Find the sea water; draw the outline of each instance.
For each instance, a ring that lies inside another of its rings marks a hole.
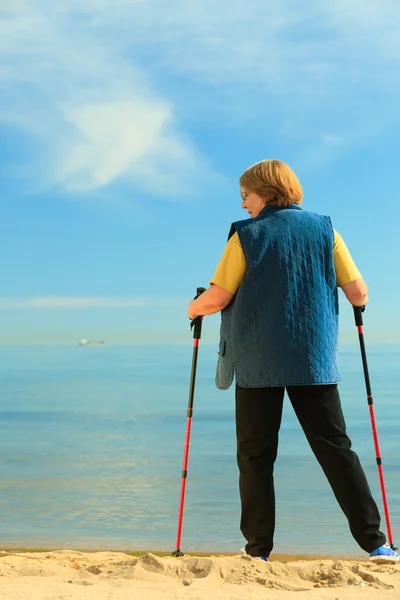
[[[0,547],[160,550],[171,551],[175,549],[192,348],[187,346],[24,347],[0,347]],[[239,552],[244,540],[239,530],[240,510],[236,458],[234,412],[234,388],[224,392],[215,389],[216,347],[203,345],[199,353],[182,540],[183,551]],[[287,553],[361,554],[328,484],[307,443],[290,404],[286,398],[275,472],[277,511],[275,551]],[[394,540],[400,539],[400,346],[369,346],[368,356]],[[382,504],[359,348],[355,346],[342,346],[340,354],[342,380],[340,388],[348,432],[364,467],[374,495],[382,511]]]

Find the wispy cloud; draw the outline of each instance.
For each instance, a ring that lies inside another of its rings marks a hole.
[[[146,299],[136,298],[113,298],[91,297],[32,297],[28,298],[0,298],[0,310],[37,309],[85,309],[90,308],[94,309],[99,308],[124,308],[141,307],[149,305],[150,301]]]
[[[0,310],[37,309],[99,309],[109,308],[114,309],[144,307],[157,307],[161,306],[166,307],[181,306],[187,304],[187,298],[174,298],[170,297],[160,298],[118,298],[96,297],[67,297],[46,296],[42,297],[10,298],[4,297],[0,297]]]
[[[261,134],[286,129],[287,135],[314,149],[331,156],[364,137],[364,126],[371,135],[399,119],[400,81],[398,74],[400,4],[389,0],[339,0],[329,3],[318,0],[249,0],[245,3],[175,0],[113,0],[53,0],[20,0],[3,12],[0,27],[0,51],[5,60],[0,77],[2,91],[0,118],[29,132],[39,141],[47,169],[41,177],[70,191],[98,189],[126,177],[140,188],[160,195],[185,194],[215,176],[206,160],[184,133],[184,123],[213,122],[217,118],[233,127],[245,129],[248,122],[257,120]]]
[[[295,102],[328,100],[332,93],[337,97],[360,91],[354,85],[362,82],[371,89],[375,89],[376,81],[371,81],[372,74],[389,86],[400,54],[398,42],[398,20],[400,16],[400,5],[392,0],[339,0],[333,3],[323,3],[318,0],[249,0],[245,3],[233,4],[228,0],[216,3],[212,0],[203,0],[199,3],[191,3],[184,0],[171,0],[166,8],[164,0],[145,2],[117,0],[111,4],[100,0],[87,0],[79,5],[91,30],[101,32],[108,39],[118,33],[121,50],[129,46],[136,58],[146,61],[147,67],[161,76],[164,69],[173,74],[178,73],[193,82],[206,82],[219,89],[241,84],[245,87],[235,87],[235,92],[242,98],[257,86],[258,96],[251,95],[252,102],[268,95]],[[338,81],[353,83],[350,88],[335,89]],[[73,14],[74,1],[64,10]],[[289,98],[288,92],[294,93],[295,97]]]
[[[173,104],[154,89],[144,71],[120,51],[117,31],[107,39],[96,29],[88,27],[87,19],[95,17],[102,4],[91,6],[88,15],[84,13],[84,3],[72,1],[67,11],[58,1],[50,4],[32,0],[0,14],[0,52],[3,57],[3,67],[0,73],[1,98],[0,105],[0,120],[13,125],[32,136],[39,144],[41,175],[46,184],[59,185],[62,190],[88,191],[108,185],[121,178],[126,178],[140,188],[164,196],[188,194],[201,179],[212,179],[216,177],[201,154],[180,130]]]
[[[208,0],[198,3],[175,0],[163,14],[163,0],[154,0],[144,4],[130,3],[131,20],[139,19],[140,31],[132,31],[129,38],[136,51],[146,56],[147,44],[155,12],[163,15],[163,28],[156,28],[152,36],[153,54],[166,73],[177,74],[197,89],[206,90],[206,94],[199,94],[200,102],[214,103],[214,108],[208,105],[209,111],[215,119],[215,107],[240,128],[257,121],[260,138],[265,135],[265,144],[285,122],[290,139],[306,150],[310,149],[310,160],[328,160],[352,146],[362,144],[399,121],[400,82],[398,66],[400,55],[399,33],[400,5],[392,0],[340,0],[336,2],[322,2],[318,0],[250,0],[246,3],[216,2]],[[121,27],[117,10],[114,18],[107,12],[113,27]],[[329,143],[326,135],[344,140],[339,146]],[[186,94],[180,90],[180,95],[187,99]]]

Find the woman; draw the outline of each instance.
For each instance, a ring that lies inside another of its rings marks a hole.
[[[263,160],[246,170],[240,178],[242,205],[251,218],[232,224],[226,248],[208,289],[197,299],[190,302],[188,314],[190,319],[222,311],[221,336],[216,381],[218,388],[227,389],[236,377],[236,409],[237,455],[240,476],[241,530],[247,541],[246,554],[266,560],[272,550],[275,524],[275,500],[273,476],[285,388],[314,454],[319,462],[348,521],[353,536],[374,562],[398,562],[399,556],[388,544],[380,528],[380,516],[358,458],[351,448],[351,442],[347,435],[337,385],[340,378],[337,362],[338,330],[338,286],[353,306],[364,306],[368,300],[367,286],[356,267],[341,237],[333,228],[329,217],[318,215],[301,209],[302,189],[297,177],[285,163],[275,160]]]

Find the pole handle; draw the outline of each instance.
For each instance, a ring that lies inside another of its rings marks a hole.
[[[190,325],[193,330],[193,338],[196,339],[200,339],[201,337],[202,325],[203,316],[197,316],[195,319],[191,320],[191,324]],[[203,287],[198,287],[196,293],[196,295],[194,299],[197,299],[200,295],[206,291],[207,290]]]
[[[197,299],[200,295],[206,291],[206,288],[202,287],[198,287],[197,290],[196,295],[194,299]]]
[[[355,318],[355,323],[357,327],[359,326],[363,326],[363,319],[362,314],[365,310],[365,305],[363,306],[355,306],[353,305],[354,316]]]

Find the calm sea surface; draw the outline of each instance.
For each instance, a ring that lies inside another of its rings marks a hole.
[[[175,546],[192,347],[190,342],[187,347],[0,347],[0,547],[42,547],[173,550]],[[233,388],[224,393],[214,387],[216,347],[202,346],[199,355],[182,544],[183,551],[238,551],[244,542],[239,529],[239,505],[235,448]],[[361,552],[349,533],[346,522],[294,416],[290,403],[286,401],[276,470],[277,520],[275,547],[276,552],[313,552],[357,554]],[[385,346],[370,346],[368,355],[394,538],[400,544],[400,346]],[[381,499],[360,357],[358,347],[343,346],[340,357],[343,378],[340,390],[349,434],[363,464],[379,506]]]

